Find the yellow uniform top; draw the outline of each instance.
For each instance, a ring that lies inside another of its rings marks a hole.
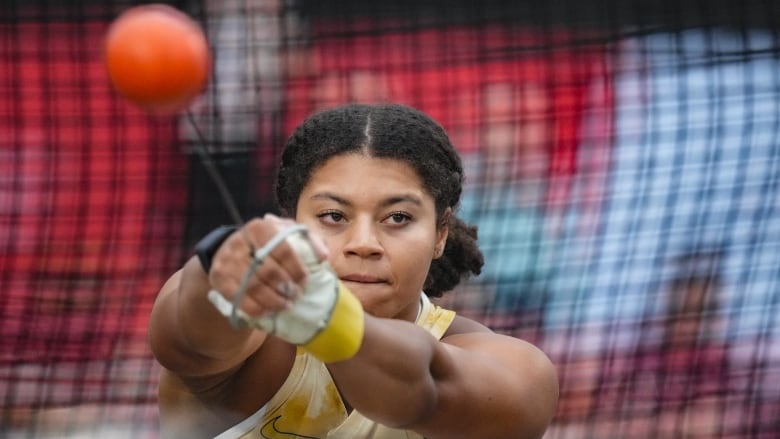
[[[219,435],[216,439],[397,439],[422,439],[421,435],[411,431],[391,429],[368,419],[355,410],[348,414],[340,395],[325,365],[300,349],[288,378],[270,401],[254,414],[239,424]],[[422,295],[420,312],[415,323],[424,328],[438,338],[442,337],[454,319],[455,313],[432,304],[424,293]]]

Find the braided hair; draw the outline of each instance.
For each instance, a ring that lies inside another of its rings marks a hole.
[[[437,297],[451,290],[463,279],[480,273],[484,260],[477,243],[477,227],[464,222],[454,215],[460,201],[463,181],[463,169],[460,157],[441,126],[424,113],[411,107],[397,104],[348,104],[315,113],[307,118],[293,133],[284,146],[275,184],[276,200],[283,215],[294,217],[299,196],[313,173],[332,157],[353,153],[362,153],[373,157],[400,160],[410,165],[422,179],[425,189],[435,200],[436,215],[439,224],[446,220],[449,232],[443,256],[433,260],[423,288],[428,296]],[[444,213],[449,206],[454,213],[445,219]]]

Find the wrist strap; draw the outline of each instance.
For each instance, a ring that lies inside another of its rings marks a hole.
[[[239,228],[235,225],[223,226],[218,227],[210,232],[200,240],[198,242],[195,247],[195,253],[197,256],[202,267],[206,273],[209,273],[213,257],[221,245],[228,237],[231,234]]]

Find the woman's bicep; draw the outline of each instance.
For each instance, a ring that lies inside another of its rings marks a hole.
[[[175,318],[175,296],[181,277],[181,269],[168,279],[160,290],[154,302],[148,326],[148,336],[151,349],[155,357],[163,366],[167,367],[180,361],[177,357],[179,357],[180,345],[178,334],[177,322]]]
[[[265,333],[253,330],[243,331],[244,336],[236,337],[233,328],[222,334],[218,329],[226,319],[219,314],[212,322],[202,316],[181,316],[182,311],[177,309],[185,298],[177,297],[180,293],[181,272],[172,276],[161,289],[153,309],[149,327],[150,344],[157,360],[164,367],[159,390],[165,401],[161,401],[169,411],[189,411],[193,401],[208,405],[212,411],[223,409],[238,413],[249,414],[269,399],[285,379],[295,358],[295,347],[277,339],[267,338]],[[205,339],[193,334],[191,325],[200,325],[213,335]],[[204,345],[219,343],[221,339],[225,345],[235,344],[233,348],[214,349]],[[199,324],[192,317],[202,319]],[[226,352],[233,352],[228,355],[222,355]]]
[[[440,375],[437,411],[417,429],[429,437],[537,438],[542,436],[554,415],[558,398],[558,384],[554,367],[545,354],[533,345],[518,339],[493,333],[481,332],[448,336],[441,344],[444,367],[451,369],[439,371]]]

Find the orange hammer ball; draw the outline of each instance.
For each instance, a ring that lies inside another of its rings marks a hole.
[[[162,115],[174,114],[186,108],[204,89],[208,79],[211,60],[207,39],[201,27],[186,14],[170,6],[161,4],[149,4],[131,8],[122,13],[109,27],[105,42],[105,62],[110,80],[115,89],[125,98],[152,113]]]

